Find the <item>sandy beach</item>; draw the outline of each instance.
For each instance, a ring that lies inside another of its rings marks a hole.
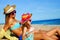
[[[60,28],[60,25],[44,25],[36,24],[32,24],[32,26],[33,28],[34,26],[35,30],[43,30],[48,31],[52,29],[57,27]],[[42,35],[38,34],[41,32],[37,33],[36,33],[34,37],[34,40],[40,40],[40,37]],[[0,29],[3,28],[4,25],[0,25]],[[39,36],[39,35],[40,35],[40,36]]]
[[[57,27],[60,28],[60,25],[44,25],[36,24],[32,24],[32,28],[33,27],[37,30],[41,30],[39,29],[44,30],[48,31],[49,30]],[[5,25],[0,25],[0,29],[1,28]]]

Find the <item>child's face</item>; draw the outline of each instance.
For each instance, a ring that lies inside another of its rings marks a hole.
[[[15,13],[11,13],[10,16],[12,18],[16,17],[15,16]]]
[[[31,25],[31,22],[29,21],[28,21],[24,24],[28,27],[32,26]]]
[[[31,25],[31,22],[29,21],[27,21],[27,24]]]

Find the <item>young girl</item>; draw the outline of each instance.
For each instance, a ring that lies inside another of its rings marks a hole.
[[[39,31],[36,31],[33,29],[33,27],[31,27],[31,21],[30,21],[31,19],[30,18],[31,18],[31,16],[29,18],[28,13],[27,14],[24,14],[22,15],[22,20],[21,23],[23,25],[23,30],[22,31],[23,31],[23,37],[22,38],[23,38],[23,40],[34,40],[34,33],[39,32]],[[41,37],[39,37],[41,40],[57,40],[58,38],[54,34],[57,32],[60,34],[60,30],[57,28],[52,29],[51,31],[45,32],[46,31],[40,30],[40,35],[39,36],[41,36]],[[42,36],[41,35],[42,35]]]
[[[23,26],[22,32],[23,31],[22,35],[23,33],[22,38],[24,40],[34,40],[34,35],[33,30],[34,30],[32,26],[31,28],[31,19],[30,19],[32,15],[33,14],[27,13],[25,14],[23,14],[22,17],[21,23]]]

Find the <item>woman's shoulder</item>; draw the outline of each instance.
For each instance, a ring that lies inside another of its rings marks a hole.
[[[20,21],[19,20],[15,20],[15,22],[20,24]]]

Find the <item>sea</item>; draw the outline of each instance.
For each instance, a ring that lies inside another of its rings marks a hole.
[[[32,24],[38,24],[49,25],[60,25],[60,19],[51,19],[47,20],[42,20],[32,21]]]
[[[60,25],[60,19],[51,19],[47,20],[40,20],[32,21],[32,24],[37,24],[48,25]],[[5,23],[0,23],[0,25],[3,25]]]

